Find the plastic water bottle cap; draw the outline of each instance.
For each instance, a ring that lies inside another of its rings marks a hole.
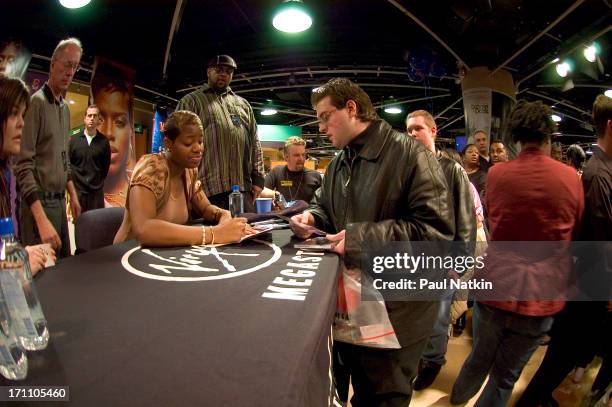
[[[9,218],[4,218],[0,219],[0,236],[8,235],[10,234],[14,234],[14,227],[12,218],[8,217]]]
[[[234,192],[239,192],[240,190],[240,186],[238,185],[233,185],[232,190]]]

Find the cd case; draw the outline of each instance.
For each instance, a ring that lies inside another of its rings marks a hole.
[[[268,232],[274,229],[274,225],[264,225],[259,227],[255,228],[257,231],[257,233],[250,235],[245,236],[241,238],[240,242],[254,238],[260,235]]]
[[[316,238],[311,238],[299,243],[294,244],[294,248],[298,249],[315,250],[319,250],[330,251],[334,249],[338,242],[333,242],[329,240],[325,237],[314,237]]]

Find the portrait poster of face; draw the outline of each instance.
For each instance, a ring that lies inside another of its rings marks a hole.
[[[28,67],[32,56],[28,49],[24,47],[21,43],[11,40],[7,40],[0,38],[0,76],[5,76],[24,79]]]
[[[20,42],[4,38],[0,38],[0,76],[5,76],[15,78],[25,79],[25,75],[31,59],[31,53]],[[16,202],[17,193],[16,190],[16,177],[8,177],[10,181],[9,190],[9,202]],[[18,220],[13,210],[12,216],[15,230],[18,230]]]
[[[111,161],[109,171],[104,185],[105,207],[125,207],[126,200],[130,177],[135,164],[135,141],[133,107],[133,94],[135,79],[135,70],[102,57],[96,57],[91,82],[91,90],[90,101],[99,108],[100,120],[97,130],[109,139],[111,151]]]
[[[26,73],[25,80],[27,86],[28,86],[31,95],[38,91],[44,84],[48,79],[48,73],[43,73],[30,71]]]

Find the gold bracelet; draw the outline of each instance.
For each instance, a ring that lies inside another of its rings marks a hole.
[[[210,231],[212,236],[211,245],[214,245],[214,231],[212,226],[210,226]]]
[[[201,226],[202,230],[202,241],[201,245],[204,246],[206,245],[206,231],[205,226]]]

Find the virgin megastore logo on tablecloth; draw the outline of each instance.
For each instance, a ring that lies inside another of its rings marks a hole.
[[[253,240],[238,246],[197,246],[173,248],[146,248],[136,247],[125,253],[122,258],[122,265],[127,271],[144,278],[167,281],[189,282],[194,281],[217,280],[237,277],[264,269],[275,263],[281,256],[281,249],[273,243],[261,240]]]

